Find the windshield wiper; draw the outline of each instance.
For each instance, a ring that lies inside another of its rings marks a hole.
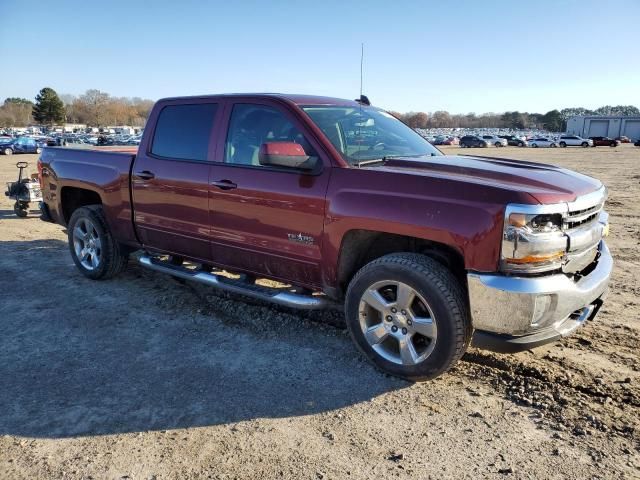
[[[389,157],[383,157],[381,158],[365,160],[355,163],[355,166],[360,167],[377,163],[385,163]]]
[[[435,156],[438,154],[432,153],[423,153],[425,154],[421,154],[403,155],[404,154],[390,155],[384,156],[383,159],[386,160],[402,158],[415,158],[427,156]]]
[[[405,155],[401,154],[391,155],[387,155],[380,158],[374,159],[364,160],[355,164],[355,166],[359,167],[377,163],[384,163],[388,161],[393,159],[412,158],[416,158],[428,156],[438,156],[438,153],[430,153],[419,154]]]

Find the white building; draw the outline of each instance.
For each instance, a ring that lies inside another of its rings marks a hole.
[[[630,138],[634,141],[640,139],[640,116],[574,116],[567,119],[567,126],[566,130],[568,134],[581,136],[585,138],[596,136],[607,136],[612,138],[616,138],[622,136],[626,136]]]

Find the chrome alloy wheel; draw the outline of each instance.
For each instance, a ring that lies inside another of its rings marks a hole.
[[[77,257],[82,266],[88,270],[94,270],[99,266],[102,253],[101,244],[98,233],[93,223],[88,218],[81,218],[76,224],[73,231],[73,238],[74,250]]]
[[[437,322],[429,306],[423,297],[415,289],[404,283],[390,280],[376,282],[367,289],[362,296],[359,305],[359,323],[365,338],[374,351],[386,360],[401,365],[415,365],[424,361],[434,350],[437,337]]]

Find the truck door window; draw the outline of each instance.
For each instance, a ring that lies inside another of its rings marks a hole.
[[[152,154],[160,157],[174,159],[205,161],[207,160],[209,142],[217,109],[217,104],[184,104],[182,105],[169,105],[163,108],[157,119],[151,150]]]
[[[293,142],[302,146],[306,154],[311,156],[315,155],[311,146],[304,136],[281,112],[274,108],[262,105],[242,104],[236,104],[233,109],[225,146],[225,162],[233,164],[260,166],[259,159],[259,150],[262,143],[277,142]]]

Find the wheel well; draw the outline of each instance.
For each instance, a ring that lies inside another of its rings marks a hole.
[[[61,205],[65,223],[67,225],[74,211],[83,206],[102,203],[101,199],[98,193],[90,190],[74,187],[63,187],[61,191]]]
[[[431,257],[448,268],[460,282],[466,290],[466,271],[464,265],[464,259],[461,253],[452,247],[444,244],[423,239],[401,235],[363,230],[351,230],[344,236],[341,247],[338,269],[338,281],[339,295],[343,296],[351,279],[360,268],[372,261],[387,254],[405,252],[419,253]]]

